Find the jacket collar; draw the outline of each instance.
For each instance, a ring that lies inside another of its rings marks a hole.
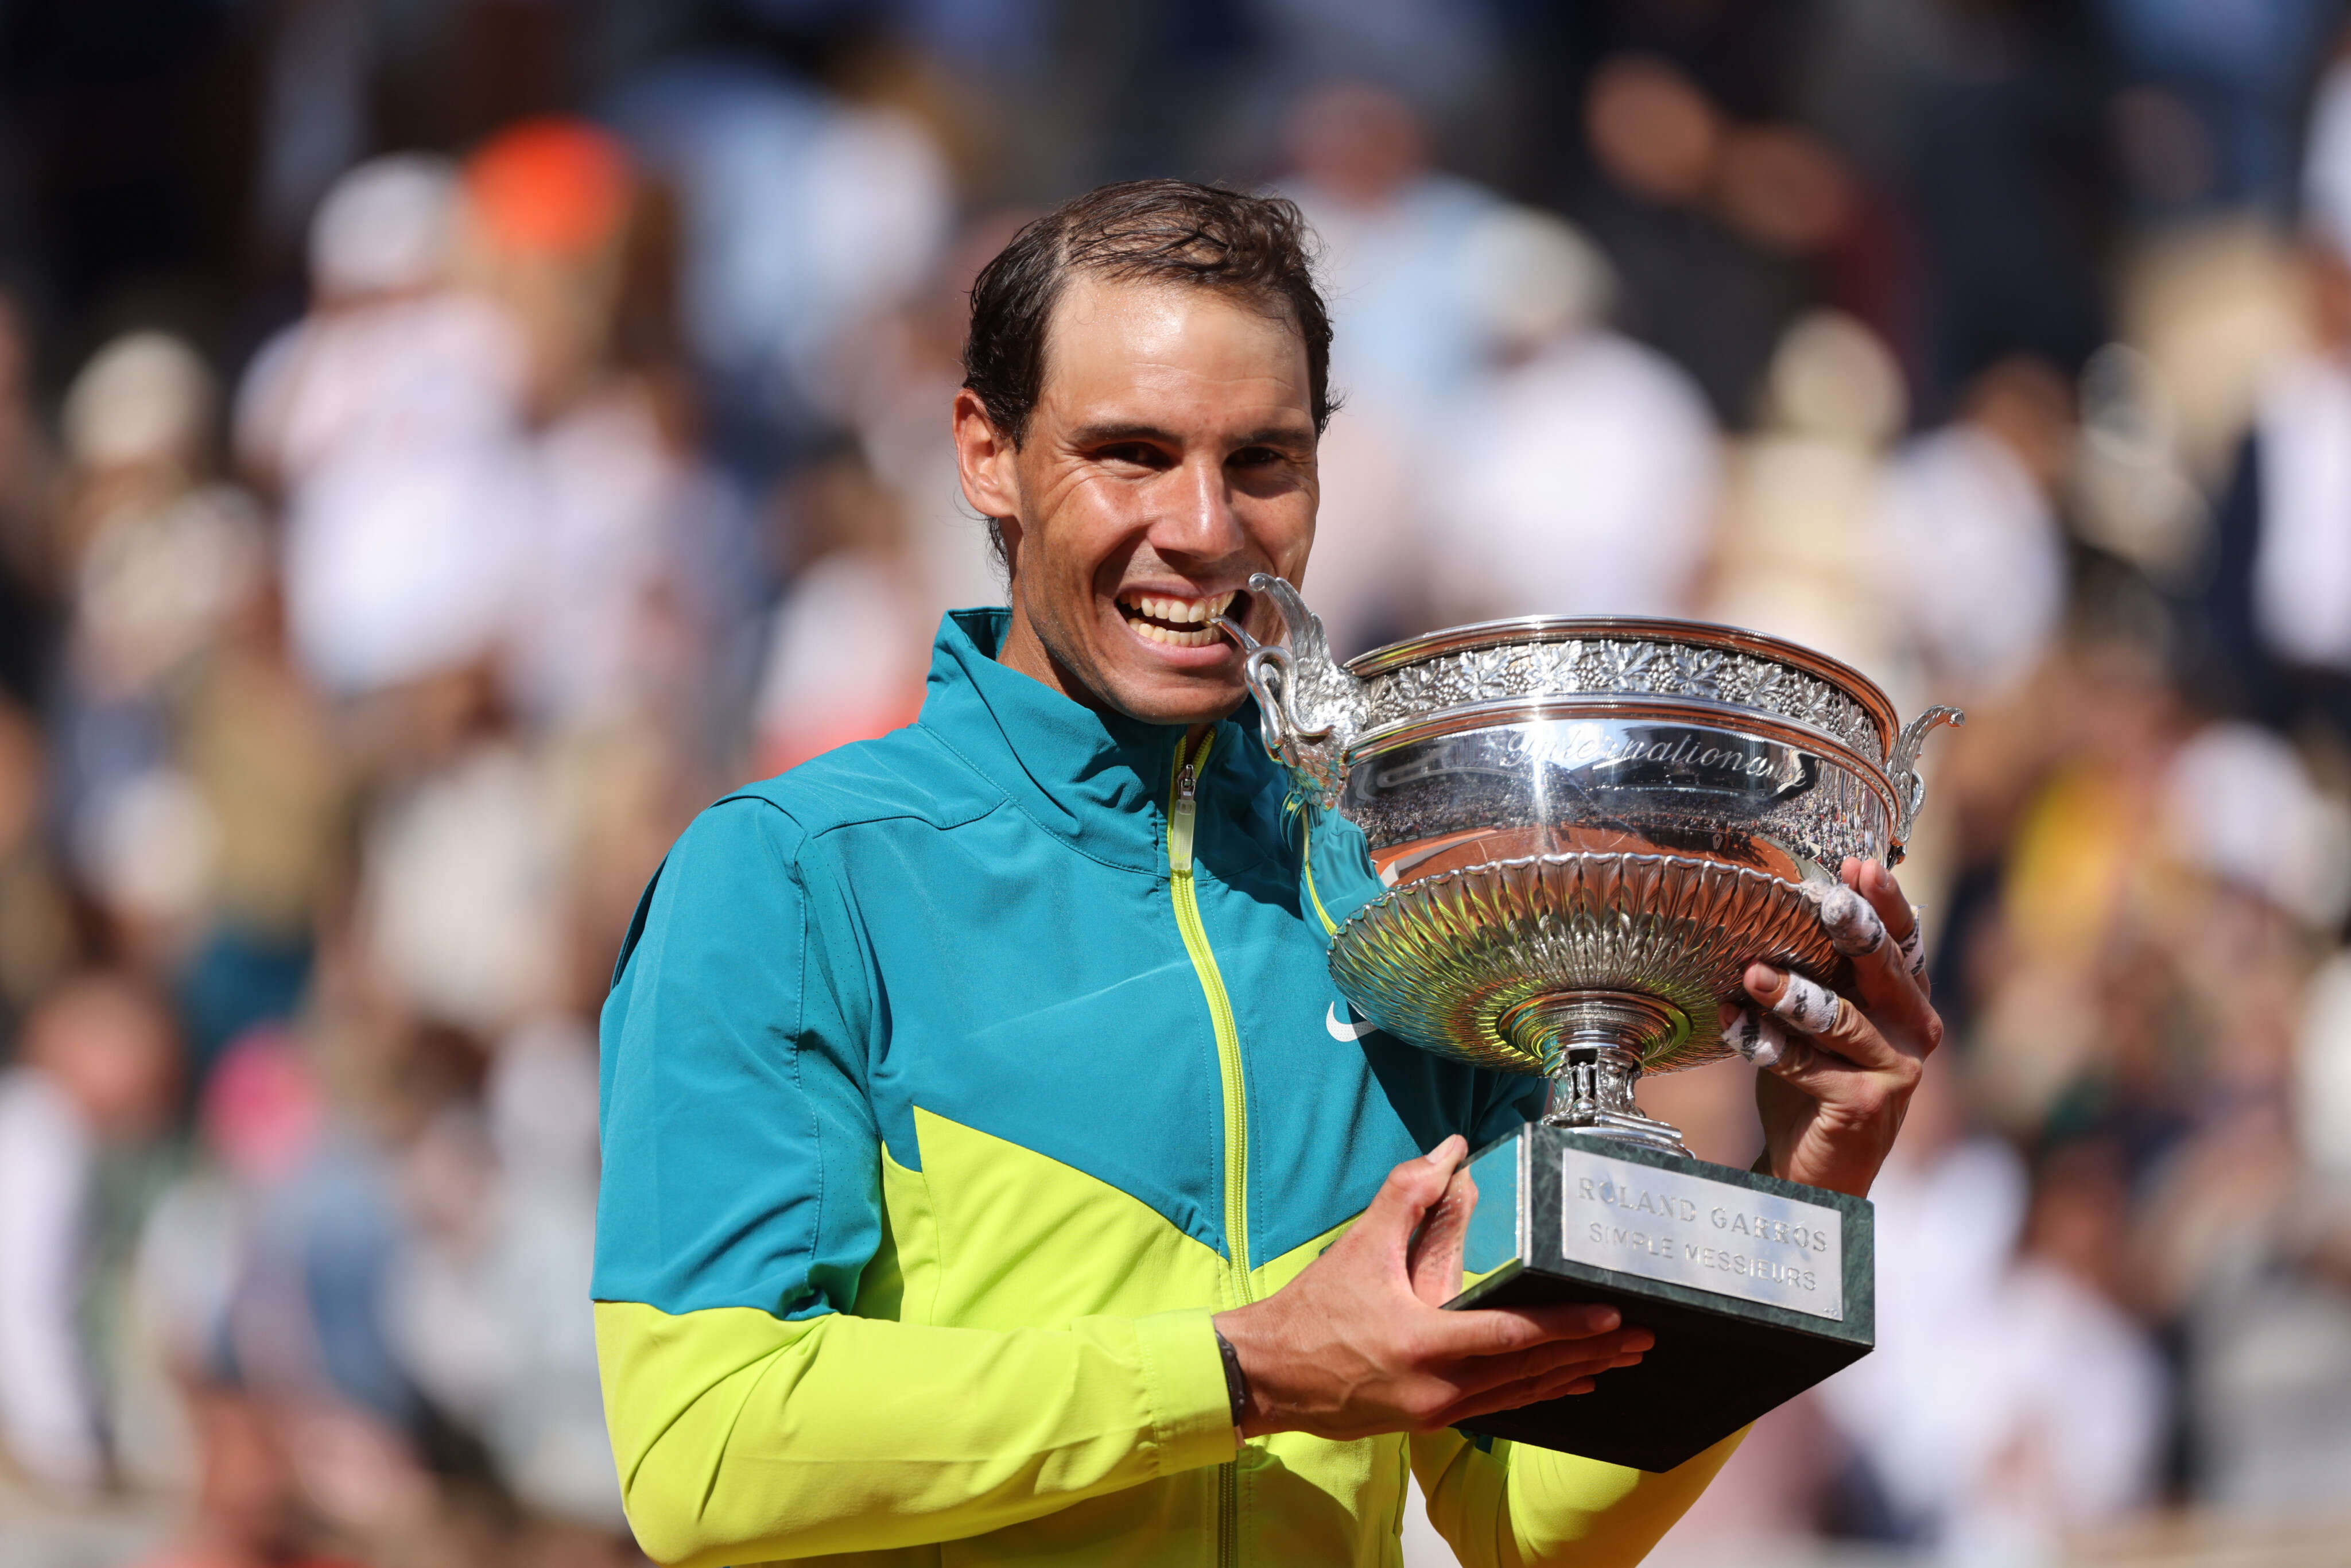
[[[1009,610],[996,608],[952,611],[941,621],[919,722],[1040,825],[1092,859],[1128,869],[1156,872],[1165,870],[1164,811],[1184,727],[1151,725],[1089,708],[995,658],[1009,628]],[[1205,807],[1238,805],[1233,795],[1252,796],[1264,783],[1245,758],[1258,749],[1251,734],[1231,718],[1220,722],[1199,790]],[[1255,710],[1246,705],[1236,718],[1252,718]]]

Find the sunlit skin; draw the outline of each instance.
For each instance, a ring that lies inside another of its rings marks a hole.
[[[1001,522],[1011,560],[1011,625],[998,659],[1085,705],[1154,724],[1204,726],[1232,713],[1245,695],[1239,650],[1200,621],[1153,619],[1196,646],[1155,640],[1133,612],[1144,597],[1179,601],[1196,618],[1232,593],[1234,616],[1262,640],[1279,636],[1278,617],[1246,584],[1256,570],[1301,580],[1314,530],[1319,486],[1306,348],[1289,319],[1219,291],[1180,284],[1118,282],[1081,275],[1070,280],[1050,320],[1043,391],[1017,446],[993,427],[976,394],[959,392],[953,414],[962,488],[975,508]]]

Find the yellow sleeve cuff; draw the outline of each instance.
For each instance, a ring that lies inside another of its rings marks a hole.
[[[1164,1475],[1229,1460],[1238,1448],[1221,1354],[1217,1347],[1210,1309],[1190,1309],[1143,1317],[1132,1321],[1152,1415],[1155,1469]]]

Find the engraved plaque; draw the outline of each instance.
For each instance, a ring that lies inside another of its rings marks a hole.
[[[1618,1307],[1625,1323],[1654,1333],[1656,1346],[1639,1365],[1603,1374],[1593,1391],[1479,1417],[1464,1429],[1652,1471],[1668,1470],[1867,1353],[1875,1342],[1874,1218],[1868,1200],[1540,1124],[1524,1126],[1478,1154],[1469,1166],[1478,1196],[1463,1240],[1463,1292],[1447,1305],[1458,1309],[1598,1302]]]
[[[1562,1254],[1572,1260],[1840,1322],[1844,1316],[1842,1217],[1835,1209],[1772,1193],[1729,1186],[1718,1181],[1571,1147],[1561,1152]]]

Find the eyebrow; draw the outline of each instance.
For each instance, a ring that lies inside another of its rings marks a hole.
[[[1144,440],[1181,446],[1182,439],[1168,430],[1140,421],[1110,421],[1081,426],[1070,437],[1073,445],[1091,446],[1124,441]],[[1312,437],[1303,428],[1283,425],[1267,425],[1247,433],[1235,444],[1238,446],[1264,445],[1287,448],[1312,445]]]

